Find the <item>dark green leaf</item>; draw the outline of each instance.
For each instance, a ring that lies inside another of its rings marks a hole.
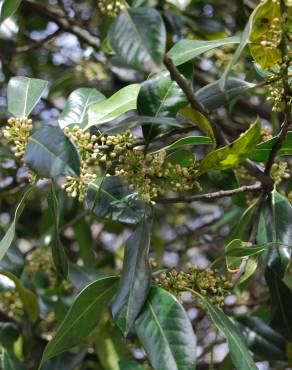
[[[20,333],[18,328],[16,324],[12,322],[0,322],[0,341],[1,345],[7,348],[11,348],[11,347],[15,341],[16,342],[19,337]]]
[[[208,299],[202,297],[202,301],[204,305],[207,309],[212,320],[216,327],[223,333],[227,340],[231,357],[234,365],[237,370],[256,370],[258,369],[249,353],[245,343],[245,340],[241,333],[238,329],[228,317],[219,309],[208,301]]]
[[[119,364],[119,370],[145,370],[145,369],[142,365],[137,362],[133,360],[121,360]]]
[[[149,249],[151,233],[151,222],[146,213],[143,218],[127,241],[126,244],[124,256],[123,268],[119,285],[118,292],[112,304],[112,314],[115,321],[126,336],[139,313],[146,299],[150,285],[151,277],[151,272],[148,260]]]
[[[152,116],[156,117],[161,116],[166,117],[168,116],[175,117],[179,109],[187,104],[186,96],[176,83],[171,80],[168,72],[163,72],[157,74],[143,83],[139,92],[137,100],[137,107],[139,114],[147,116]],[[145,138],[150,139],[157,134],[157,128],[152,124],[148,126],[143,126],[143,133]]]
[[[175,165],[178,164],[183,167],[189,167],[193,166],[196,160],[196,156],[190,151],[185,149],[178,149],[173,152],[167,155],[165,159],[166,161],[170,162]]]
[[[199,169],[199,175],[200,175],[210,170],[219,169],[225,169],[235,167],[247,158],[251,151],[253,150],[260,138],[260,123],[258,119],[253,125],[236,140],[232,143],[219,149],[213,151],[207,154],[203,159],[200,164]]]
[[[287,198],[286,198],[276,191],[273,191],[269,197],[264,203],[262,207],[257,238],[258,243],[261,244],[273,242],[279,242],[286,246],[292,246],[292,229],[291,225],[292,215],[292,206]],[[278,273],[280,278],[282,278],[288,265],[291,254],[291,249],[283,247],[281,248],[276,248],[268,249],[264,257],[267,264],[270,267]]]
[[[109,303],[115,293],[118,280],[118,278],[112,277],[101,279],[89,285],[77,296],[72,306],[61,324],[52,340],[47,345],[43,354],[42,363],[80,343],[86,338],[95,327],[100,319],[102,313]]]
[[[66,176],[71,176],[75,177],[80,175],[80,162],[78,153],[75,147],[60,128],[51,126],[43,126],[34,133],[29,139],[24,158],[26,163],[38,176],[48,178],[53,178],[61,175]]]
[[[99,178],[89,184],[86,201],[87,206],[97,217],[101,217],[117,221],[133,224],[138,223],[142,218],[144,214],[144,203],[141,201],[136,199],[136,194],[131,193],[127,185],[117,176],[110,176],[103,179]]]
[[[208,51],[221,46],[239,43],[239,38],[236,36],[230,37],[217,40],[192,40],[184,39],[179,41],[171,48],[167,54],[173,61],[176,66],[180,65]]]
[[[140,69],[150,72],[157,72],[163,60],[166,42],[166,33],[163,21],[158,11],[153,8],[143,7],[131,8],[121,13],[111,26],[108,36],[110,44],[115,53],[126,63],[133,68]]]
[[[3,237],[0,242],[0,261],[2,260],[6,253],[8,249],[11,245],[13,241],[15,234],[16,223],[20,217],[31,194],[33,189],[34,188],[30,187],[28,189],[23,196],[23,197],[17,207],[15,213],[14,218],[11,224]]]
[[[251,153],[250,158],[251,159],[255,161],[261,162],[265,162],[268,158],[270,154],[271,150],[277,141],[278,139],[277,137],[273,137],[273,138],[257,145],[255,150]],[[277,156],[292,155],[292,131],[289,131],[286,136],[282,146],[280,150],[277,152]]]
[[[74,124],[84,127],[88,124],[88,109],[91,104],[98,103],[105,100],[105,96],[95,89],[89,88],[79,88],[71,93],[67,101],[63,111],[60,116],[59,121],[60,127],[63,128],[69,125]]]
[[[175,297],[163,289],[153,287],[150,291],[149,296],[141,313],[138,317],[135,323],[136,332],[141,343],[146,352],[152,367],[156,370],[194,370],[196,366],[196,338],[190,321],[184,309]]]
[[[225,90],[221,92],[220,85],[220,80],[211,83],[196,91],[196,95],[203,105],[209,110],[215,110],[224,105],[228,103],[234,98],[242,95],[242,94],[255,86],[254,84],[246,81],[235,78],[230,77],[227,81]]]
[[[50,192],[48,196],[48,205],[50,209],[52,217],[53,223],[53,235],[51,244],[52,250],[52,255],[55,267],[57,272],[65,279],[67,279],[68,273],[68,264],[67,257],[60,239],[59,224],[59,207],[58,200],[56,194],[55,185],[52,183]]]
[[[113,120],[117,118],[126,112],[130,110],[136,109],[137,99],[138,94],[140,89],[140,84],[131,84],[121,89],[109,98],[108,99],[91,105],[88,110],[88,123],[85,128],[86,129],[94,125],[99,125]]]
[[[26,370],[26,368],[24,366],[13,353],[5,349],[1,351],[0,358],[0,362],[1,370]]]
[[[8,99],[8,109],[10,113],[17,117],[27,117],[31,112],[40,99],[45,90],[47,86],[47,81],[36,79],[29,78],[25,77],[12,77],[9,82],[7,91]]]
[[[202,136],[189,136],[179,139],[173,143],[157,151],[157,152],[163,150],[171,150],[180,148],[185,146],[192,145],[209,145],[213,143],[212,139],[208,138],[210,137]]]
[[[247,342],[248,346],[252,351],[266,360],[276,360],[283,361],[287,360],[286,351],[286,339],[274,330],[262,320],[255,316],[237,316],[236,321],[240,324],[239,327],[240,331],[242,332]]]
[[[22,0],[2,0],[2,2],[0,2],[0,24],[6,19],[9,17],[16,11],[20,4]]]

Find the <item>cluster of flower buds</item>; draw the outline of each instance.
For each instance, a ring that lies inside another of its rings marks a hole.
[[[291,174],[290,176],[291,171],[289,168],[289,164],[286,162],[281,161],[273,164],[271,170],[271,177],[273,178],[275,185],[279,185],[282,181],[287,179],[290,178]]]
[[[196,266],[190,265],[187,272],[177,270],[173,268],[167,273],[163,272],[155,280],[157,285],[169,291],[178,297],[182,291],[188,291],[193,292],[194,299],[198,295],[199,295],[208,297],[213,303],[221,307],[224,305],[224,298],[228,295],[230,295],[232,284],[224,276],[218,275],[217,271],[209,268],[200,271]]]
[[[118,163],[115,170],[116,175],[123,177],[130,184],[130,188],[137,189],[140,198],[146,202],[148,202],[164,194],[167,188],[174,191],[186,191],[191,190],[194,186],[198,186],[198,183],[194,179],[195,172],[193,167],[187,168],[178,164],[174,164],[166,160],[166,152],[162,151],[155,153],[144,154],[141,150],[131,150],[125,152],[118,157]]]
[[[261,46],[265,47],[266,48],[274,49],[278,47],[281,41],[282,37],[282,30],[281,19],[278,17],[274,17],[276,18],[273,18],[268,26],[268,30],[265,34],[261,36],[261,40],[260,42]],[[274,2],[278,2],[280,1],[276,1]]]
[[[119,13],[125,10],[126,8],[126,3],[122,0],[102,0],[98,2],[98,8],[101,13],[101,14],[106,15],[111,17],[115,17],[119,15]]]
[[[32,120],[25,117],[18,118],[14,117],[10,117],[8,121],[8,125],[3,129],[3,133],[6,140],[14,144],[13,149],[15,156],[23,160],[23,158],[26,148],[29,136],[33,127]]]
[[[23,315],[24,313],[24,308],[18,292],[16,289],[11,289],[13,290],[9,290],[2,292],[0,292],[0,308],[3,313],[4,311],[6,315],[14,320],[19,321]]]
[[[267,126],[265,126],[261,128],[261,141],[264,142],[270,140],[272,137],[271,131],[269,127]]]

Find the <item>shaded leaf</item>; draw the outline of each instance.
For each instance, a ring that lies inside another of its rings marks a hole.
[[[7,90],[8,108],[10,113],[17,117],[27,117],[31,112],[40,99],[44,92],[47,86],[47,81],[25,77],[12,77],[9,81]]]
[[[165,50],[166,40],[166,33],[164,24],[159,12],[153,8],[143,7],[131,8],[121,13],[113,23],[110,28],[108,35],[108,39],[113,50],[125,63],[134,68],[144,70],[150,72],[157,72],[162,62]]]
[[[208,51],[221,46],[239,43],[240,39],[236,36],[230,37],[217,40],[191,40],[185,39],[181,40],[174,44],[174,46],[169,50],[168,55],[172,60],[175,65],[178,66]]]
[[[69,96],[63,111],[62,112],[59,119],[59,124],[62,129],[67,126],[73,124],[78,125],[83,128],[88,124],[88,110],[90,105],[96,103],[100,102],[106,99],[104,95],[95,89],[89,88],[79,88],[71,93]]]
[[[221,92],[220,85],[220,80],[211,83],[196,91],[196,95],[203,105],[209,110],[215,110],[224,105],[228,103],[234,98],[241,95],[245,92],[254,87],[255,84],[242,80],[235,78],[231,77],[227,79],[225,90]]]
[[[150,285],[151,277],[151,270],[149,264],[148,257],[151,233],[151,221],[145,210],[145,214],[143,218],[127,241],[125,248],[123,266],[119,287],[111,308],[113,317],[117,325],[118,325],[125,335],[127,335],[129,331],[140,311],[146,299]]]
[[[243,334],[247,342],[248,346],[252,351],[266,360],[276,360],[283,361],[287,360],[286,351],[286,339],[274,330],[262,320],[258,317],[254,316],[239,316],[235,319],[239,324],[239,328]]]
[[[196,160],[196,156],[190,151],[185,149],[178,149],[174,151],[166,156],[165,161],[171,162],[171,163],[175,165],[178,164],[183,167],[189,167],[193,166]]]
[[[166,291],[160,288],[153,287],[150,291],[149,296],[141,313],[135,322],[135,326],[138,337],[147,355],[152,367],[156,370],[193,370],[196,366],[196,338],[190,321],[184,309],[175,297]]]
[[[86,201],[86,205],[96,216],[127,223],[132,224],[138,223],[143,218],[145,205],[142,201],[136,199],[136,195],[130,191],[126,183],[116,176],[109,176],[111,177],[99,178],[89,184]]]
[[[103,311],[109,303],[116,290],[118,278],[114,277],[110,277],[108,278],[100,279],[89,285],[78,295],[63,321],[59,327],[55,335],[46,347],[43,354],[42,363],[80,343],[86,338],[95,327],[100,319],[101,315]]]
[[[202,297],[202,302],[207,309],[210,316],[212,320],[215,325],[224,335],[227,340],[232,361],[234,365],[237,370],[258,370],[246,346],[244,338],[241,333],[238,329],[228,317],[222,311],[212,304],[206,298]]]
[[[188,136],[179,139],[173,143],[156,151],[157,152],[161,151],[162,150],[170,150],[177,149],[190,145],[209,145],[213,143],[213,142],[209,137],[201,136]]]
[[[236,140],[232,143],[228,145],[211,152],[206,155],[200,163],[198,171],[198,176],[210,170],[219,169],[224,169],[231,168],[235,167],[247,158],[251,151],[253,150],[260,138],[260,123],[258,118],[255,123]]]
[[[14,218],[11,224],[3,237],[0,242],[0,261],[2,260],[8,249],[11,245],[13,241],[15,234],[15,232],[16,224],[22,213],[25,207],[27,202],[29,199],[33,189],[32,187],[29,187],[25,193],[24,193],[23,197],[17,207],[15,213]]]
[[[88,110],[88,123],[85,128],[86,129],[94,125],[99,125],[113,120],[130,110],[136,109],[137,98],[140,88],[140,84],[131,84],[121,89],[106,100],[91,105]]]
[[[58,200],[56,194],[55,185],[52,183],[50,192],[48,196],[48,205],[50,209],[52,217],[53,223],[53,235],[51,243],[53,261],[57,272],[65,279],[67,279],[68,273],[68,264],[67,257],[60,239],[59,224],[60,213],[59,208]]]
[[[36,295],[31,291],[24,287],[20,280],[14,275],[11,273],[7,271],[0,270],[0,275],[2,275],[6,276],[11,280],[13,281],[15,285],[15,289],[18,291],[20,299],[21,299],[25,310],[27,313],[31,321],[34,322],[37,320],[39,313],[38,300]]]
[[[69,176],[78,177],[80,174],[80,161],[78,153],[75,147],[60,128],[51,126],[44,126],[39,129],[31,136],[29,138],[24,158],[26,163],[39,177],[52,178],[63,175],[64,176]]]

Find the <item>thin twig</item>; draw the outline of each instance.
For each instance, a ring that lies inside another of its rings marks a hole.
[[[262,188],[262,183],[258,182],[252,185],[246,185],[235,189],[225,190],[221,190],[216,192],[203,194],[194,195],[194,196],[185,197],[181,196],[182,197],[164,198],[160,198],[155,200],[156,203],[190,203],[195,201],[215,199],[224,197],[233,196],[233,195],[242,193],[247,192],[259,192]]]

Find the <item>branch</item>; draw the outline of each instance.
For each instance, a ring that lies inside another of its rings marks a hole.
[[[171,58],[165,55],[164,63],[170,74],[171,79],[177,83],[179,87],[183,90],[190,104],[193,109],[198,111],[205,116],[207,116],[213,128],[217,141],[222,144],[227,144],[226,140],[220,129],[216,123],[210,119],[210,114],[208,110],[204,106],[197,98],[194,93],[192,88],[188,82],[181,74],[174,64]]]
[[[54,8],[50,6],[45,6],[31,0],[23,0],[23,3],[28,7],[40,15],[55,22],[62,30],[73,34],[86,43],[96,49],[100,48],[100,42],[99,38],[92,34],[88,31],[79,25],[73,20],[68,18],[64,12],[60,9]]]
[[[35,40],[29,44],[27,45],[20,46],[15,49],[15,52],[18,53],[26,52],[31,50],[36,49],[40,47],[48,42],[53,39],[60,34],[61,29],[57,29],[56,31],[44,38],[40,40]]]
[[[190,203],[195,201],[206,200],[214,199],[231,196],[242,193],[247,192],[258,192],[262,189],[262,185],[259,181],[256,184],[243,186],[235,189],[225,190],[221,190],[216,192],[196,195],[187,197],[160,198],[155,200],[156,203]]]

